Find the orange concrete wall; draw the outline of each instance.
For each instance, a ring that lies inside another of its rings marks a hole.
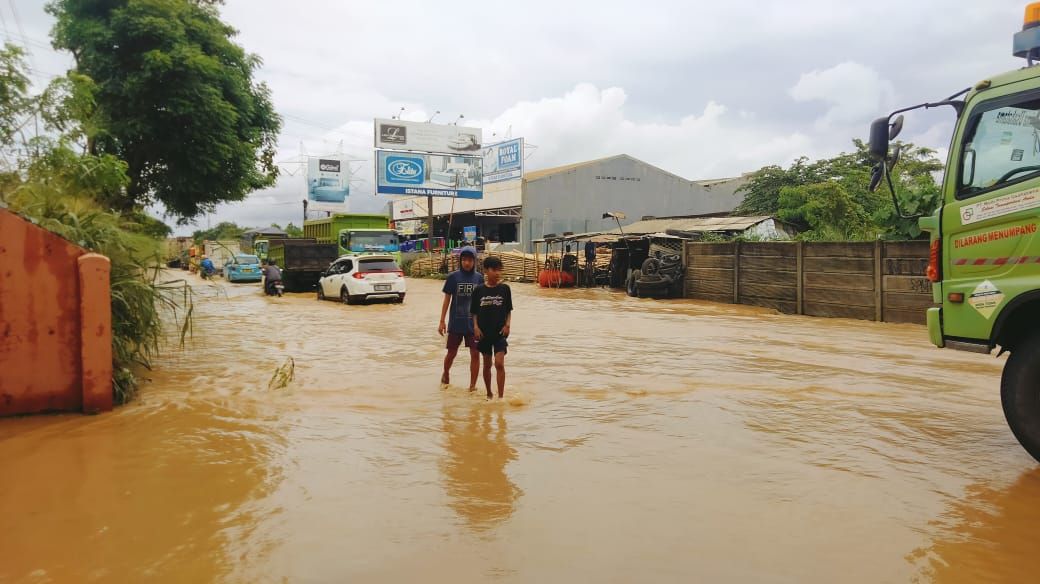
[[[51,411],[99,411],[111,408],[111,312],[108,279],[108,260],[81,248],[0,208],[0,416]],[[85,325],[90,332],[82,333]]]

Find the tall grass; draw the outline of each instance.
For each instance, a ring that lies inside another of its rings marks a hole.
[[[135,395],[139,382],[137,374],[142,368],[150,368],[163,335],[163,310],[170,311],[179,327],[181,344],[191,332],[193,305],[191,289],[185,281],[161,282],[160,241],[140,232],[140,225],[118,214],[104,210],[93,199],[68,195],[56,187],[46,183],[26,182],[5,199],[12,210],[29,218],[42,227],[84,248],[107,256],[111,262],[110,288],[113,340],[113,390],[116,403],[125,403]]]

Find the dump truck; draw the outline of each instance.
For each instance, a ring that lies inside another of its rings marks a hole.
[[[268,261],[272,261],[282,270],[282,279],[286,290],[292,292],[313,291],[321,276],[339,256],[336,245],[331,243],[319,243],[315,238],[290,238],[288,239],[269,239]]]
[[[1035,66],[1040,57],[1040,1],[1027,6],[1022,30],[1013,37],[1013,54],[1026,60],[1025,68],[989,77],[945,99],[900,109],[871,123],[869,153],[876,162],[869,185],[874,189],[883,181],[889,186],[897,212],[907,220],[917,216],[904,212],[891,171],[899,162],[899,145],[890,145],[904,127],[904,114],[917,110],[947,107],[956,120],[941,188],[941,201],[934,213],[917,218],[919,226],[931,236],[927,273],[936,306],[927,309],[926,320],[930,341],[938,347],[990,354],[999,348],[998,356],[1009,352],[1000,383],[1002,408],[1012,433],[1030,455],[1040,461],[1040,238],[1037,233],[1040,222],[1040,67]]]
[[[376,214],[334,214],[329,217],[304,221],[304,237],[314,238],[320,243],[337,243],[339,255],[378,254],[391,254],[400,263],[401,259],[400,238],[396,231],[389,228],[390,222],[389,217]]]

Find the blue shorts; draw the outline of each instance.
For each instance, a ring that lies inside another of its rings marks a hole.
[[[508,343],[506,337],[497,336],[495,337],[485,336],[477,342],[477,347],[480,353],[486,355],[490,355],[500,353],[507,353]]]

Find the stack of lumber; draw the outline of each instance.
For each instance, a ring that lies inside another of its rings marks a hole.
[[[481,254],[481,260],[486,257],[497,257],[503,262],[502,276],[504,281],[527,282],[533,282],[537,275],[537,268],[534,256],[516,251],[508,252],[490,252]],[[414,261],[411,266],[411,276],[416,277],[428,274],[440,272],[445,259],[443,255],[435,254],[431,260],[428,256],[424,256]],[[457,256],[447,257],[447,271],[453,271],[459,268],[459,261]],[[478,264],[478,270],[482,269]]]

